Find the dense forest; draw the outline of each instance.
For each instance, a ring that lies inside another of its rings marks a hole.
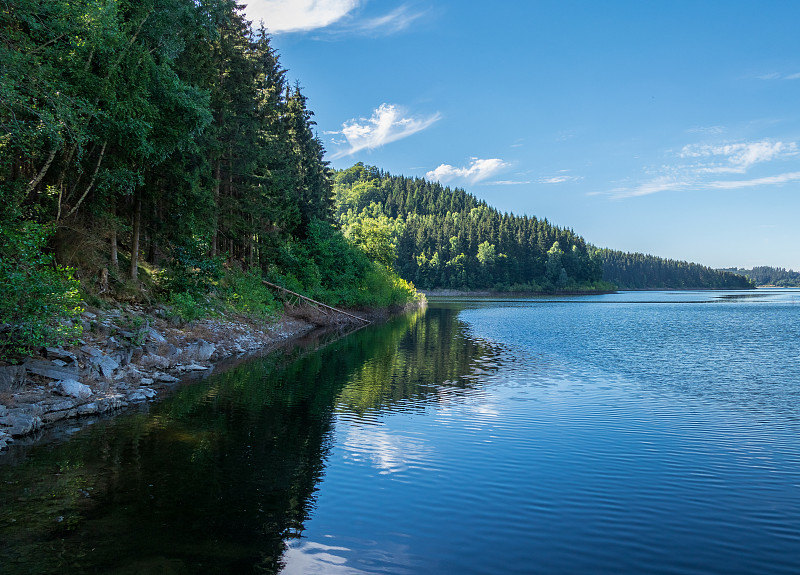
[[[628,253],[607,249],[602,249],[597,252],[603,263],[603,278],[614,284],[620,289],[632,290],[647,289],[750,289],[756,286],[746,277],[728,271],[716,270],[699,264],[656,257],[639,253]]]
[[[726,268],[725,271],[734,273],[748,277],[759,286],[792,287],[800,287],[800,272],[789,269],[765,266],[758,266],[751,269],[737,268]]]
[[[614,289],[602,280],[602,263],[583,239],[571,230],[552,225],[546,219],[502,213],[461,189],[452,189],[423,179],[389,175],[378,169],[360,164],[336,173],[334,186],[337,218],[346,235],[374,258],[394,267],[399,274],[420,288],[485,289],[528,291],[581,291]]]
[[[369,260],[333,226],[332,176],[301,87],[290,82],[264,28],[254,29],[234,0],[13,0],[0,6],[0,223],[0,346],[16,342],[38,343],[71,336],[69,321],[83,300],[106,297],[169,301],[191,318],[213,295],[242,311],[260,308],[269,297],[259,280],[264,276],[337,305],[389,305],[413,298],[413,288],[386,268]]]

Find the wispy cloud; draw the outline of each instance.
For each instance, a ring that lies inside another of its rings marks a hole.
[[[725,132],[726,128],[723,126],[714,125],[716,126],[699,126],[688,129],[687,132],[691,133],[707,135],[719,135]]]
[[[790,172],[773,176],[769,176],[747,180],[725,181],[714,181],[707,183],[708,187],[719,189],[736,189],[766,185],[779,185],[794,181],[800,180],[800,172]]]
[[[789,182],[800,180],[800,172],[794,171],[745,179],[727,180],[718,178],[727,174],[744,175],[757,167],[763,173],[769,163],[789,160],[800,154],[797,143],[771,140],[759,140],[761,141],[708,144],[692,144],[684,146],[673,156],[685,162],[664,165],[656,170],[652,170],[653,176],[645,181],[634,185],[612,189],[606,194],[615,199],[643,196],[668,191],[730,190],[769,185],[779,185]]]
[[[245,11],[248,17],[257,23],[262,20],[270,33],[278,33],[307,31],[326,27],[339,21],[359,6],[361,0],[249,0]]]
[[[690,184],[690,182],[673,178],[669,176],[662,176],[632,187],[620,187],[612,190],[607,194],[616,199],[621,199],[635,197],[644,196],[666,191],[674,191],[685,190]]]
[[[556,175],[539,178],[536,183],[545,184],[559,184],[563,183],[579,181],[583,179],[581,176],[576,176],[566,173],[566,171],[562,171],[562,172]]]
[[[498,180],[496,181],[486,182],[487,185],[523,185],[533,183],[529,180],[525,181],[505,180]]]
[[[795,80],[800,79],[800,72],[784,73],[786,72],[769,72],[757,76],[758,79],[770,81],[771,80]]]
[[[426,117],[415,117],[406,115],[401,107],[391,104],[383,103],[372,114],[370,118],[351,119],[343,124],[341,133],[350,147],[332,154],[332,159],[344,157],[365,149],[371,150],[412,135],[429,127],[441,118],[439,113]]]
[[[716,145],[685,145],[679,154],[680,158],[712,159],[721,161],[714,161],[710,164],[700,164],[695,167],[698,171],[709,173],[746,173],[753,165],[791,156],[797,155],[798,150],[796,142],[764,141]]]
[[[476,183],[485,180],[511,165],[498,158],[488,159],[484,159],[472,158],[469,166],[465,167],[457,167],[447,164],[441,164],[434,170],[427,172],[426,176],[429,180],[433,180],[445,183],[456,180],[462,180],[472,183]]]
[[[414,12],[408,6],[403,5],[382,16],[373,18],[369,18],[357,23],[356,28],[363,32],[379,32],[389,34],[399,32],[408,28],[416,21],[424,16],[426,12],[420,11]]]

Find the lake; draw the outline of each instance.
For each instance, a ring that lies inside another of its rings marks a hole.
[[[288,574],[547,573],[775,574],[800,572],[800,290],[763,289],[749,292],[625,292],[601,296],[432,301],[428,309],[339,338],[329,335],[274,352],[180,389],[160,403],[69,432],[69,439],[20,448],[0,458],[0,573],[284,573]]]

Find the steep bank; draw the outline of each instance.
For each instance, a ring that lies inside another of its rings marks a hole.
[[[88,309],[81,314],[84,334],[76,346],[43,349],[40,356],[28,358],[18,365],[0,367],[0,453],[16,440],[24,437],[29,439],[59,421],[115,412],[132,405],[154,400],[168,388],[202,374],[209,373],[220,360],[244,356],[257,350],[267,350],[281,343],[301,336],[320,326],[339,326],[344,330],[359,323],[356,319],[334,314],[323,314],[308,308],[291,309],[279,320],[271,324],[255,324],[239,318],[220,318],[200,320],[179,326],[169,319],[163,308],[146,309],[136,305],[127,305],[106,310]],[[371,320],[389,317],[388,309],[354,313]]]

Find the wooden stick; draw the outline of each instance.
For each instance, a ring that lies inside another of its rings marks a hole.
[[[285,292],[297,297],[299,302],[300,299],[306,300],[324,308],[329,309],[333,311],[355,319],[370,325],[370,321],[360,317],[327,305],[302,295],[277,285],[264,280],[261,281],[268,286]]]

